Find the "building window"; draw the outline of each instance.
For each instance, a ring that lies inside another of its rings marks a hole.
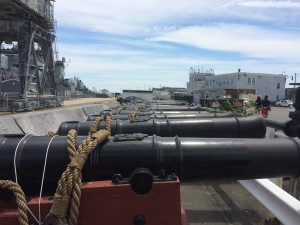
[[[255,84],[255,78],[250,78],[249,76],[248,80],[248,84]]]
[[[277,83],[277,89],[280,89],[280,83]]]

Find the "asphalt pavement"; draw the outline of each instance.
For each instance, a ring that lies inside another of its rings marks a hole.
[[[271,112],[269,112],[269,116],[268,119],[277,120],[279,122],[284,122],[288,120],[289,120],[289,108],[287,107],[280,107],[272,106],[271,108]]]

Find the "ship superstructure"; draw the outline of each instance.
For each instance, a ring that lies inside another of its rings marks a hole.
[[[64,58],[61,60],[55,59],[56,54],[55,47],[55,22],[53,14],[54,6],[52,0],[0,0],[0,41],[1,47],[0,51],[1,57],[1,87],[0,87],[2,102],[12,101],[17,98],[25,99],[36,98],[42,98],[46,96],[56,96],[57,92],[57,86],[59,80],[63,80],[64,70]]]

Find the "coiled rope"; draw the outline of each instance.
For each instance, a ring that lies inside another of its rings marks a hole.
[[[106,128],[102,130],[97,131],[97,127],[102,119],[101,117],[97,117],[96,121],[91,125],[88,137],[79,145],[78,150],[76,147],[76,142],[77,132],[74,130],[70,130],[67,137],[68,149],[71,162],[68,165],[66,169],[63,173],[58,183],[52,206],[50,212],[45,221],[49,221],[55,219],[60,224],[77,225],[77,222],[79,211],[81,192],[81,185],[82,175],[81,171],[89,155],[96,147],[98,145],[104,141],[110,136],[111,132],[110,125],[112,114],[108,113],[105,117],[106,124]]]
[[[14,195],[15,195],[17,204],[18,205],[18,209],[19,217],[18,215],[20,225],[29,225],[29,219],[28,221],[26,202],[25,195],[20,186],[16,183],[12,181],[8,180],[0,180],[0,187],[3,189],[8,189],[12,191],[13,191]]]

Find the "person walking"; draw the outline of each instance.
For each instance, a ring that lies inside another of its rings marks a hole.
[[[271,109],[270,104],[271,104],[269,100],[268,101],[268,97],[267,94],[261,102],[262,109],[261,110],[261,115],[265,118],[269,117],[268,116],[268,112],[272,110]]]
[[[257,96],[257,98],[255,102],[255,111],[258,115],[260,113],[262,101],[260,96]]]

